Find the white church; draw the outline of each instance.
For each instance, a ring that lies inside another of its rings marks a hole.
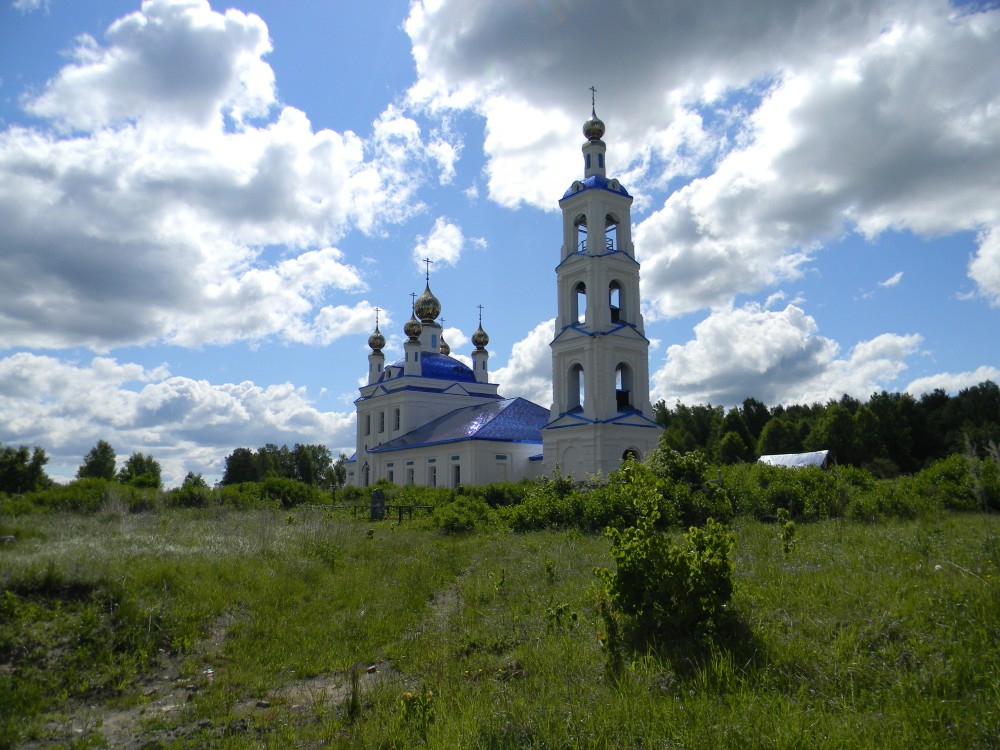
[[[578,479],[615,470],[627,455],[643,458],[658,445],[661,429],[653,419],[649,393],[648,346],[639,304],[639,269],[631,237],[631,197],[618,180],[606,178],[604,126],[594,111],[583,127],[584,176],[572,184],[559,202],[563,219],[563,240],[556,272],[558,306],[552,350],[553,403],[547,408],[523,399],[501,397],[498,384],[489,382],[487,337],[481,323],[473,335],[472,368],[452,357],[438,320],[442,307],[427,283],[403,329],[406,336],[403,358],[386,366],[383,351],[386,342],[377,325],[369,338],[368,377],[356,402],[357,423],[356,454],[347,462],[347,483],[364,488],[383,478],[395,484],[450,487],[522,480],[558,471]]]

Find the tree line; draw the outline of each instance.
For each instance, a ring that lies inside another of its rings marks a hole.
[[[99,440],[86,455],[76,474],[76,479],[98,479],[116,482],[134,487],[157,489],[161,487],[161,466],[153,456],[137,452],[132,453],[125,461],[121,468],[117,470],[117,456],[112,446],[106,440]],[[15,495],[45,489],[52,486],[53,482],[43,469],[50,459],[42,447],[29,448],[23,445],[18,447],[8,446],[0,448],[0,493]]]
[[[837,463],[866,468],[877,476],[888,477],[913,473],[946,456],[971,451],[983,458],[990,446],[1000,444],[1000,387],[988,380],[950,396],[940,388],[916,398],[910,394],[881,391],[863,402],[847,395],[823,404],[769,407],[755,398],[746,398],[740,406],[726,410],[722,406],[677,404],[671,409],[662,401],[654,405],[654,417],[664,429],[664,444],[682,453],[700,449],[713,461],[726,464],[755,460],[758,456],[829,449]]]
[[[752,396],[733,409],[710,405],[688,406],[678,402],[672,409],[661,400],[653,406],[655,419],[665,429],[661,444],[682,453],[700,450],[709,460],[725,465],[754,460],[761,455],[831,449],[836,463],[864,468],[881,478],[914,473],[949,455],[972,452],[983,458],[1000,443],[1000,387],[990,380],[950,395],[938,388],[917,398],[907,393],[878,392],[864,402],[846,395],[822,404],[769,407]],[[239,447],[227,456],[220,486],[235,485],[274,478],[294,480],[325,491],[345,485],[347,457],[342,453],[335,459],[327,446],[312,444],[281,445],[270,443],[258,448]],[[83,459],[77,473],[77,479],[103,479],[135,487],[159,489],[162,485],[160,464],[152,455],[134,452],[118,468],[116,452],[106,440],[99,440]],[[14,495],[45,489],[53,484],[43,469],[50,459],[42,447],[0,446],[0,493]],[[200,474],[188,473],[182,487],[207,487]]]
[[[295,444],[290,450],[286,444],[280,447],[270,443],[255,450],[244,447],[238,448],[226,457],[224,474],[219,484],[224,486],[252,482],[259,482],[269,477],[275,477],[294,480],[323,489],[332,489],[342,486],[346,480],[346,456],[342,452],[336,461],[327,446],[315,444]]]
[[[292,448],[268,444],[257,449],[238,448],[225,458],[225,472],[219,485],[231,485],[249,482],[260,482],[270,478],[294,480],[322,490],[330,490],[343,485],[346,480],[346,456],[342,453],[335,461],[327,446],[295,444]],[[162,467],[152,454],[133,452],[119,468],[116,450],[107,440],[99,440],[83,458],[76,474],[77,480],[102,480],[138,488],[158,489],[162,488]],[[17,495],[50,488],[54,484],[44,468],[50,459],[43,448],[3,446],[0,450],[0,494]],[[189,471],[182,483],[184,489],[208,489],[202,475]]]

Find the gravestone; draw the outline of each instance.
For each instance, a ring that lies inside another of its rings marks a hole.
[[[383,520],[385,513],[385,496],[383,492],[380,488],[376,488],[371,495],[370,505],[371,521],[378,521]]]

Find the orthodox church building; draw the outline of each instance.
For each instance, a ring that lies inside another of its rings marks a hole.
[[[476,485],[533,478],[557,470],[577,478],[614,471],[628,454],[642,459],[657,446],[661,430],[652,417],[649,390],[648,347],[639,306],[639,269],[631,237],[631,197],[618,180],[606,178],[604,124],[594,112],[584,126],[584,176],[572,184],[559,202],[562,212],[563,240],[556,271],[557,311],[552,351],[553,403],[546,408],[521,398],[503,398],[488,377],[489,339],[480,322],[473,336],[472,368],[452,356],[438,320],[442,306],[430,289],[428,273],[424,292],[414,302],[411,316],[402,329],[407,337],[403,358],[386,366],[383,351],[386,342],[378,326],[369,338],[368,377],[356,402],[357,423],[356,452],[347,464],[348,483],[365,488],[382,478],[399,485],[441,486]]]

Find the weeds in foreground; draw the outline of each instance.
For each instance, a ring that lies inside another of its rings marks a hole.
[[[610,565],[610,541],[600,535],[554,532],[446,535],[409,525],[377,528],[368,540],[368,521],[337,520],[304,509],[242,512],[192,509],[118,517],[45,516],[17,520],[19,542],[0,549],[4,615],[0,627],[0,710],[5,718],[1,745],[89,743],[113,746],[140,737],[145,744],[177,747],[320,746],[343,747],[630,747],[991,748],[1000,734],[997,676],[1000,672],[1000,518],[982,514],[938,515],[931,519],[877,524],[829,521],[797,525],[795,554],[786,557],[771,525],[736,519],[731,627],[721,628],[708,644],[661,637],[647,649],[617,648],[618,666],[609,669],[609,647],[624,640],[594,604],[595,568]],[[121,638],[98,660],[86,652],[117,629]],[[80,675],[89,675],[83,695],[70,687]],[[400,704],[404,693],[414,696],[410,710]],[[51,682],[35,687],[42,670]]]

